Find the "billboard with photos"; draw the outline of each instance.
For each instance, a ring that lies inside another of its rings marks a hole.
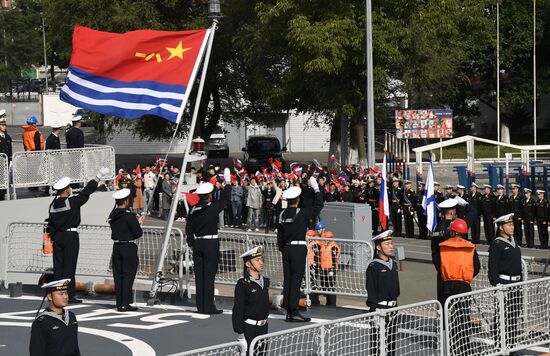
[[[428,139],[449,138],[453,138],[453,111],[450,109],[428,109],[424,110],[395,110],[396,137],[404,139],[414,139],[423,138]]]

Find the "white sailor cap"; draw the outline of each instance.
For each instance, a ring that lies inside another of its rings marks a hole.
[[[453,189],[453,186],[448,184],[448,185],[445,186],[445,189]]]
[[[466,186],[461,185],[457,185],[456,188],[459,189],[463,189],[464,191],[465,187]]]
[[[478,185],[474,182],[472,182],[471,187],[475,187],[479,189],[480,188],[479,185]]]
[[[240,258],[243,258],[244,261],[247,261],[253,259],[257,257],[261,257],[263,254],[263,250],[262,246],[257,246],[253,248],[240,255]]]
[[[51,128],[54,129],[59,129],[63,127],[64,125],[61,123],[55,123],[51,125]]]
[[[372,242],[377,243],[382,243],[380,242],[391,240],[392,238],[393,231],[391,230],[387,230],[372,238]]]
[[[410,184],[413,183],[409,180],[404,180],[403,183],[406,184]]]
[[[298,197],[301,193],[302,192],[301,188],[296,186],[292,186],[284,191],[283,194],[283,198],[288,200],[289,199],[294,199]]]
[[[512,223],[513,221],[514,213],[511,213],[501,216],[495,220],[495,223],[498,225],[502,225],[508,223]]]
[[[440,186],[440,183],[436,181],[434,181],[434,186]]]
[[[45,283],[40,287],[45,290],[46,288],[47,292],[56,291],[61,291],[68,290],[68,286],[71,280],[72,279],[60,279],[62,280],[58,280],[47,283]]]
[[[486,189],[487,188],[492,190],[492,186],[487,184],[484,184],[483,187],[483,189]]]
[[[74,115],[71,120],[72,122],[76,122],[82,120],[82,116],[80,115]]]
[[[57,191],[61,190],[65,188],[70,185],[71,181],[71,178],[69,177],[64,177],[60,179],[53,185],[53,189]]]
[[[497,190],[500,189],[504,189],[504,186],[501,184],[497,184],[496,188]]]
[[[214,186],[209,182],[204,182],[198,186],[195,192],[196,193],[200,195],[204,194],[208,194],[212,192],[214,188]]]
[[[448,209],[455,208],[458,203],[458,202],[455,198],[452,198],[445,200],[438,205],[438,208],[441,209]]]
[[[116,200],[124,199],[129,196],[131,192],[130,189],[126,188],[123,188],[123,189],[116,191],[113,195],[112,193],[112,197]]]
[[[509,186],[512,188],[518,188],[521,186],[517,185],[519,184],[513,183]]]
[[[531,193],[532,191],[532,190],[528,188],[524,188],[524,192],[526,192],[527,194],[527,192]]]
[[[536,190],[536,193],[539,194],[543,194],[546,192],[543,190]]]
[[[4,109],[0,109],[0,117],[5,115],[6,114],[6,110]]]
[[[392,182],[399,182],[400,181],[399,178],[395,177],[393,177],[392,180]]]

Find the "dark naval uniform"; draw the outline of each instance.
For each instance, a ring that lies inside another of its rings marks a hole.
[[[75,127],[71,127],[67,132],[66,135],[66,140],[67,148],[83,148],[84,146],[84,135],[83,131],[79,128]]]
[[[8,159],[8,162],[11,162],[12,158],[12,140],[10,136],[6,131],[3,136],[0,133],[0,153],[5,153]],[[0,189],[0,200],[4,200],[5,198],[6,190],[4,189]]]
[[[535,201],[532,197],[528,199],[524,197],[522,200],[522,213],[521,215],[523,220],[524,230],[526,242],[527,247],[532,248],[534,247],[534,236],[535,210]]]
[[[367,304],[369,308],[369,312],[373,312],[377,309],[389,309],[397,306],[397,299],[400,294],[399,280],[397,263],[390,258],[387,262],[375,257],[370,263],[366,270]],[[397,327],[393,319],[386,315],[386,326],[389,330],[386,342],[388,355],[394,355],[395,345],[394,339],[397,332]],[[378,337],[374,337],[370,344],[368,355],[377,355],[380,347],[378,344]]]
[[[495,215],[497,218],[507,214],[509,213],[508,200],[508,198],[504,195],[498,195],[497,197],[496,195],[495,206]]]
[[[402,236],[402,212],[403,191],[401,187],[391,187],[389,191],[390,207],[390,217],[393,229],[394,236]]]
[[[282,211],[279,216],[278,220],[277,241],[279,250],[282,251],[284,280],[283,287],[283,304],[286,308],[287,312],[287,317],[297,309],[300,296],[300,289],[304,275],[307,255],[307,244],[305,235],[310,219],[318,215],[321,211],[324,205],[322,198],[322,193],[315,193],[312,206],[298,208],[290,207]]]
[[[523,238],[522,227],[522,198],[520,194],[516,195],[511,194],[508,200],[509,210],[510,213],[514,213],[513,223],[514,225],[514,237],[517,244],[521,246]]]
[[[78,336],[78,323],[74,313],[64,308],[63,314],[59,315],[55,313],[47,307],[35,320],[32,324],[29,351],[30,356],[80,356],[77,334]]]
[[[50,133],[46,140],[45,147],[46,150],[57,150],[61,149],[61,145],[59,137],[57,136],[52,133]]]
[[[135,240],[142,236],[143,232],[135,214],[126,209],[116,208],[110,213],[109,222],[112,232],[111,237],[114,242],[112,256],[112,266],[115,288],[117,309],[127,307],[133,302],[133,296],[132,289],[139,262],[137,247]]]
[[[218,238],[218,229],[217,225],[220,212],[224,210],[226,205],[225,194],[221,194],[221,200],[209,202],[201,201],[196,205],[192,207],[187,219],[186,230],[187,242],[193,249],[193,257],[196,287],[196,299],[197,309],[199,313],[210,314],[218,311],[214,304],[214,284],[219,262],[219,250],[220,244]]]
[[[403,192],[403,211],[405,227],[405,238],[414,238],[414,216],[417,203],[417,196],[413,189],[409,189]]]
[[[378,231],[379,221],[379,206],[380,190],[378,186],[374,186],[369,188],[368,195],[368,203],[371,208],[372,222],[372,229],[374,235]]]
[[[489,249],[488,272],[489,283],[493,286],[500,284],[509,284],[519,282],[523,280],[522,270],[521,251],[519,246],[512,237],[511,241],[503,237],[497,237],[493,242]],[[520,334],[519,325],[523,303],[523,296],[520,289],[514,289],[507,292],[504,297],[505,327],[507,340],[514,345],[516,337]]]
[[[470,231],[472,242],[477,245],[480,241],[480,216],[482,212],[481,207],[481,193],[477,192],[474,193],[470,192],[467,200],[469,204],[473,211],[472,215],[473,217],[472,223],[470,226]]]
[[[47,229],[52,239],[54,248],[53,257],[54,279],[58,279],[71,278],[68,289],[69,299],[73,299],[75,294],[75,274],[79,250],[79,235],[76,228],[80,225],[81,219],[80,208],[87,202],[90,196],[97,188],[99,179],[93,179],[76,195],[66,198],[56,197],[50,205],[49,210],[48,225]]]
[[[480,201],[481,204],[484,226],[485,237],[488,245],[491,243],[495,236],[494,222],[495,216],[495,198],[493,192],[487,194],[483,194]]]
[[[541,248],[546,249],[548,246],[548,215],[550,211],[549,207],[549,203],[544,197],[542,200],[538,200],[535,202],[535,206],[537,226],[539,239]]]
[[[267,320],[269,315],[270,306],[269,301],[269,290],[270,282],[268,278],[262,276],[257,280],[253,279],[249,275],[239,279],[235,288],[234,301],[234,305],[232,313],[232,322],[234,331],[238,334],[244,334],[248,347],[256,336],[267,334],[268,330]]]

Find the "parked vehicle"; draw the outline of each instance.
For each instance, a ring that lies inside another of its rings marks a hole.
[[[256,136],[250,136],[247,141],[247,146],[242,149],[245,153],[244,162],[246,169],[249,173],[253,174],[257,171],[270,166],[269,159],[277,160],[281,162],[283,167],[285,167],[285,161],[283,156],[283,152],[286,152],[287,148],[282,146],[282,149],[278,138],[273,135],[260,135]]]
[[[227,158],[229,155],[229,149],[226,137],[223,132],[219,131],[220,132],[213,133],[207,141],[206,146],[207,154],[208,158],[216,157]]]

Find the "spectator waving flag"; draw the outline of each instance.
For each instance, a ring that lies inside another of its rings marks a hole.
[[[388,195],[387,188],[388,190],[387,181],[386,158],[386,153],[385,151],[384,156],[382,170],[382,181],[380,185],[379,211],[379,218],[380,224],[383,230],[387,230],[387,219],[389,216],[389,206]]]
[[[435,200],[434,183],[433,168],[432,161],[430,160],[427,177],[426,184],[426,189],[424,195],[422,204],[424,209],[424,213],[427,217],[427,229],[431,232],[433,232],[437,224],[437,204]]]
[[[156,115],[172,122],[178,122],[186,104],[208,40],[209,30],[179,31],[175,32],[146,30],[141,30],[120,34],[98,31],[75,24],[73,35],[73,45],[67,84],[61,89],[60,99],[79,108],[83,108],[104,114],[129,119],[139,118],[145,115]]]

